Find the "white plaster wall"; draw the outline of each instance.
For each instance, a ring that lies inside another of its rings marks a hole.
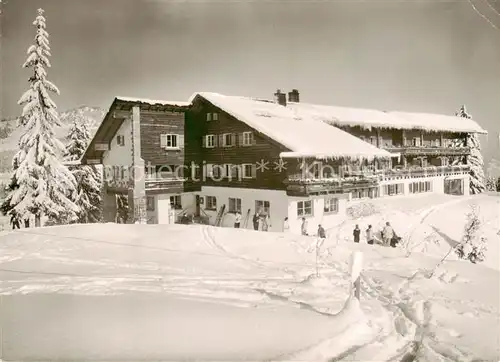
[[[302,216],[297,216],[297,202],[311,200],[313,201],[313,215],[309,216],[303,216],[306,218],[308,225],[308,235],[317,235],[318,224],[321,224],[326,229],[331,228],[339,224],[345,220],[346,214],[348,195],[344,194],[345,195],[329,195],[315,196],[307,198],[293,197],[288,197],[288,212],[290,232],[296,234],[301,234]],[[339,209],[337,213],[324,213],[325,198],[330,198],[335,196],[339,201]]]
[[[268,231],[276,231],[281,232],[283,229],[283,220],[288,214],[288,198],[285,191],[273,190],[250,189],[222,187],[206,186],[202,186],[201,192],[197,193],[204,198],[204,202],[201,207],[205,213],[210,216],[210,224],[214,224],[218,212],[221,206],[225,203],[227,211],[229,204],[229,198],[241,198],[242,221],[241,228],[243,228],[245,219],[250,208],[250,214],[246,229],[253,229],[252,218],[255,212],[255,200],[269,201],[270,205],[270,210],[271,226]],[[206,196],[212,196],[216,197],[217,203],[217,211],[206,210]],[[231,213],[227,213],[224,217],[221,226],[230,227],[234,226],[235,215]]]
[[[179,195],[180,194],[167,193],[163,194],[147,195],[154,198],[154,211],[150,210],[147,211],[147,215],[149,222],[154,224],[158,223],[159,208],[162,207],[162,203],[158,200],[168,200],[169,202],[171,196]],[[195,211],[195,199],[193,193],[181,193],[181,203],[182,209],[178,210],[173,210],[176,217],[185,209],[189,207],[189,209],[185,212],[191,213]]]
[[[121,126],[113,138],[110,144],[110,150],[104,152],[103,159],[103,166],[132,166],[132,123],[131,119],[125,119]],[[120,147],[117,143],[117,135],[125,136],[125,145]]]
[[[403,183],[404,185],[404,195],[415,195],[409,192],[409,184],[416,182],[430,181],[432,184],[432,193],[444,194],[444,179],[464,179],[464,195],[469,195],[469,186],[470,178],[468,174],[458,174],[454,175],[450,175],[446,176],[441,175],[432,177],[412,178],[405,178],[389,180],[380,182],[380,187],[379,192],[382,197],[393,197],[389,196],[383,195],[383,185]]]

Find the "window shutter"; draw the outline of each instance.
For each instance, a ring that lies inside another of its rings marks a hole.
[[[251,176],[252,178],[256,178],[257,174],[256,165],[252,164],[251,167]]]
[[[236,144],[236,133],[232,133],[231,136],[231,146],[235,146]]]
[[[238,139],[239,140],[238,144],[239,146],[243,146],[244,144],[244,133],[239,133],[238,136],[239,136]]]
[[[207,121],[211,121],[212,119],[212,114],[211,113],[207,113],[206,115],[206,119]]]
[[[161,134],[160,137],[160,146],[161,148],[165,148],[167,144],[167,136],[165,134]]]
[[[184,148],[185,146],[184,144],[185,140],[184,135],[178,135],[178,145],[176,145],[180,148]]]
[[[219,134],[218,137],[218,146],[221,147],[225,146],[224,143],[224,136],[223,134]]]
[[[202,139],[202,146],[203,148],[207,148],[208,138],[208,136],[203,136]]]
[[[256,145],[257,143],[256,139],[253,132],[251,132],[250,135],[250,144],[252,145]]]

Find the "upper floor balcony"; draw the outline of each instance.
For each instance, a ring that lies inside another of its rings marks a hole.
[[[325,194],[346,193],[355,189],[376,187],[378,184],[378,177],[374,176],[368,176],[336,177],[307,178],[296,176],[289,176],[284,182],[286,186],[286,191],[288,196],[295,196],[300,197],[305,196]]]
[[[104,184],[107,189],[111,189],[117,192],[126,192],[133,187],[136,182],[140,183],[144,182],[145,190],[165,190],[173,193],[182,192],[183,186],[185,179],[174,174],[164,173],[148,172],[146,169],[144,173],[139,172],[134,175],[132,168],[127,166],[105,166],[103,170]]]
[[[396,146],[388,145],[383,148],[389,152],[398,153],[404,156],[422,156],[426,155],[433,156],[461,156],[470,154],[470,147],[452,147],[430,146]]]
[[[343,175],[349,177],[364,177],[362,176],[375,177],[381,180],[386,178],[403,177],[425,177],[444,176],[456,174],[466,174],[470,172],[470,165],[449,165],[447,166],[406,166],[408,167],[398,166],[391,168],[376,170],[371,170],[367,171],[363,170],[345,170]]]

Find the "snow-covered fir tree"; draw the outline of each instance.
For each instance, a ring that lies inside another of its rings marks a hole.
[[[484,261],[487,248],[487,240],[481,232],[481,222],[479,218],[477,207],[473,205],[471,210],[467,216],[468,221],[464,228],[464,234],[461,241],[454,250],[461,259],[467,259],[474,263]]]
[[[54,128],[60,126],[59,116],[55,104],[50,97],[49,92],[59,94],[58,88],[51,82],[47,80],[45,67],[50,67],[49,56],[51,56],[43,9],[39,9],[35,21],[36,32],[34,44],[28,48],[28,57],[22,68],[29,68],[33,70],[33,74],[29,79],[30,87],[21,97],[18,103],[23,106],[20,126],[25,129],[19,141],[19,150],[15,157],[18,166],[13,172],[13,177],[19,186],[9,194],[11,210],[17,213],[23,220],[31,214],[35,216],[35,225],[40,227],[42,215],[54,220],[64,216],[70,219],[75,219],[78,208],[72,200],[76,187],[75,179],[70,171],[62,162],[64,146],[55,136]]]
[[[70,166],[70,170],[73,174],[77,182],[77,191],[73,200],[79,208],[77,215],[78,219],[74,221],[81,223],[94,223],[102,221],[102,212],[101,208],[102,200],[101,192],[102,180],[102,176],[100,171],[96,166],[88,165],[77,165]],[[75,116],[72,123],[67,136],[68,144],[67,142],[65,157],[68,161],[77,161],[81,159],[90,141],[91,137],[89,129],[89,120],[84,114],[83,110],[79,110]]]
[[[467,162],[471,169],[470,172],[470,194],[478,194],[484,192],[486,189],[486,183],[484,171],[484,162],[483,157],[481,153],[481,147],[478,134],[476,133],[469,133],[467,136],[467,146],[470,147],[471,151],[470,155],[468,157],[468,162]],[[472,117],[468,113],[466,109],[465,105],[462,105],[458,111],[456,112],[456,116],[471,119]]]
[[[485,186],[487,191],[496,191],[496,189],[497,179],[491,176],[488,176],[486,179],[486,184]]]

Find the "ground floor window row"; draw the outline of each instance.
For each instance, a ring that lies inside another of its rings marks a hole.
[[[174,196],[170,196],[170,204],[171,208],[177,210],[181,210],[182,208],[181,195],[172,195]],[[147,196],[147,201],[146,203],[147,211],[155,211],[155,197],[153,196]]]
[[[297,217],[301,217],[312,216],[314,215],[314,211],[313,200],[306,200],[302,201],[297,201]],[[324,199],[324,206],[323,213],[338,213],[339,209],[339,202],[338,198],[334,198],[330,197]]]
[[[429,192],[433,191],[432,190],[432,181],[420,181],[414,182],[408,184],[410,194]],[[388,196],[403,195],[405,190],[405,183],[396,183],[394,184],[383,185],[383,195]]]

